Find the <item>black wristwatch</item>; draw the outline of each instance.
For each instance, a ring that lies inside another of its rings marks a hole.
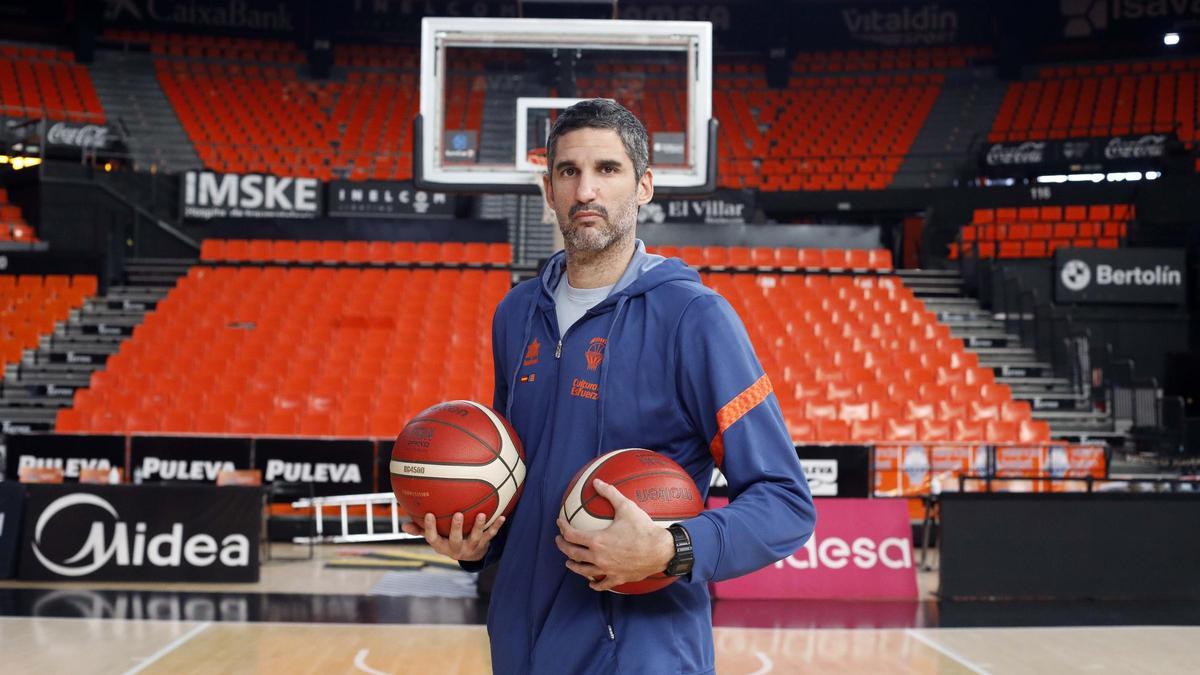
[[[694,553],[690,535],[682,525],[677,523],[670,525],[667,529],[672,535],[674,540],[675,554],[668,563],[664,571],[664,575],[677,577],[689,574],[692,570],[694,563]]]

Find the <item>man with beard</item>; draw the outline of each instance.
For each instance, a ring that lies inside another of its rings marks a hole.
[[[648,254],[634,233],[638,208],[654,196],[646,131],[635,115],[611,100],[593,99],[566,108],[556,120],[547,143],[546,197],[557,216],[566,248],[550,259],[538,278],[518,284],[501,302],[493,319],[494,407],[507,417],[524,444],[528,474],[512,519],[484,530],[482,513],[467,538],[462,535],[462,514],[455,514],[449,538],[439,537],[430,513],[421,528],[406,524],[406,532],[423,534],[435,550],[458,560],[468,571],[499,562],[487,618],[495,673],[711,673],[715,670],[708,583],[753,571],[794,553],[812,534],[816,512],[776,399],[741,323],[729,305],[681,261]],[[557,518],[561,497],[577,470],[595,457],[628,446],[653,449],[680,463],[706,495],[714,467],[719,465],[729,484],[731,504],[663,529],[613,486],[595,480],[596,491],[615,505],[615,519],[605,531],[583,532]],[[605,591],[661,572],[680,577],[679,581],[651,594],[628,596]]]

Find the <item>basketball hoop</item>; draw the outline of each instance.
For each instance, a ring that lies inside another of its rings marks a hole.
[[[546,197],[545,184],[543,177],[548,161],[546,147],[539,147],[528,151],[526,157],[528,163],[540,167],[541,171],[531,172],[532,180],[538,188],[542,198],[543,211],[541,220],[541,224],[555,226],[556,233],[558,220]]]

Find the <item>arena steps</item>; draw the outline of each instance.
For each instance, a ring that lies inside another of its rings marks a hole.
[[[19,364],[11,364],[6,370],[0,402],[0,420],[5,420],[8,428],[21,431],[41,431],[53,429],[58,410],[73,406],[75,391],[89,387],[93,373],[104,368],[110,356],[118,352],[122,344],[166,295],[169,288],[157,286],[111,286],[107,295],[91,297],[55,326],[53,332],[40,338],[37,349],[26,353]],[[131,276],[146,275],[157,284],[179,266],[172,261],[133,261],[134,269],[140,271]]]
[[[1035,413],[1044,410],[1074,410],[1085,411],[1091,409],[1091,402],[1085,397],[1073,392],[1057,393],[1048,392],[1020,393],[1014,391],[1014,398],[1030,402],[1032,409]]]
[[[196,261],[191,259],[184,259],[170,258],[166,259],[144,258],[127,259],[124,270],[124,276],[127,284],[134,287],[143,288],[168,289],[174,286],[180,277],[184,276]]]
[[[1007,384],[1015,393],[1068,393],[1072,391],[1072,384],[1065,378],[1049,376],[1041,377],[1018,375],[1002,375],[997,377],[997,383]]]
[[[1021,340],[1020,336],[1001,330],[987,328],[981,329],[966,329],[952,325],[951,333],[954,337],[962,339],[968,347],[989,351],[979,353],[981,356],[987,353],[1014,358],[1019,358],[1026,355],[1032,355],[1032,351],[1021,346]]]
[[[938,97],[896,175],[893,186],[899,188],[925,188],[946,187],[951,185],[976,139],[976,130],[989,127],[996,115],[1005,96],[1006,85],[995,80],[987,71],[966,70],[949,72]]]
[[[985,312],[976,299],[959,295],[949,295],[938,293],[933,295],[925,295],[921,296],[929,310],[940,316],[967,317],[977,318]]]
[[[178,117],[157,81],[151,56],[141,53],[102,50],[96,50],[95,60],[90,69],[98,96],[109,116],[122,121],[129,131],[128,143],[137,170],[173,173],[202,168],[200,160]]]
[[[966,295],[963,289],[961,276],[954,270],[922,271],[901,270],[898,274],[914,292],[950,331],[952,336],[963,341],[965,348],[977,355],[980,365],[993,371],[997,383],[1008,386],[1014,399],[1030,404],[1033,419],[1048,423],[1054,437],[1069,440],[1103,440],[1107,442],[1123,442],[1126,436],[1115,428],[1112,417],[1107,412],[1097,411],[1085,393],[1077,390],[1068,379],[1055,376],[1052,364],[1040,360],[1036,351],[1023,344],[1020,336],[1007,331],[1003,319],[980,306],[977,300]]]
[[[55,364],[43,369],[38,364],[37,351],[55,331],[60,330],[86,298],[96,292],[96,278],[91,276],[39,275],[0,275],[0,361],[3,365],[3,377],[0,381],[0,427],[5,433],[27,432],[39,429],[48,429],[58,408],[69,405],[74,383],[79,381],[79,372],[65,364]]]
[[[975,351],[980,357],[981,362],[998,367],[1010,364],[1020,363],[1032,367],[1046,364],[1037,360],[1037,355],[1033,350],[1022,346],[990,347],[976,346]],[[1013,336],[1014,344],[1021,345],[1019,336]],[[1021,375],[1030,373],[1017,373]],[[956,332],[952,330],[952,335]]]

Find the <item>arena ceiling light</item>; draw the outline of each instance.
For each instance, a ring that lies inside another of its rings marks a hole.
[[[1180,35],[1174,32],[1170,32],[1163,35],[1163,44],[1167,46],[1174,46],[1180,44]]]
[[[42,160],[37,157],[16,156],[0,155],[0,165],[9,164],[15,170],[20,170],[40,165]]]

